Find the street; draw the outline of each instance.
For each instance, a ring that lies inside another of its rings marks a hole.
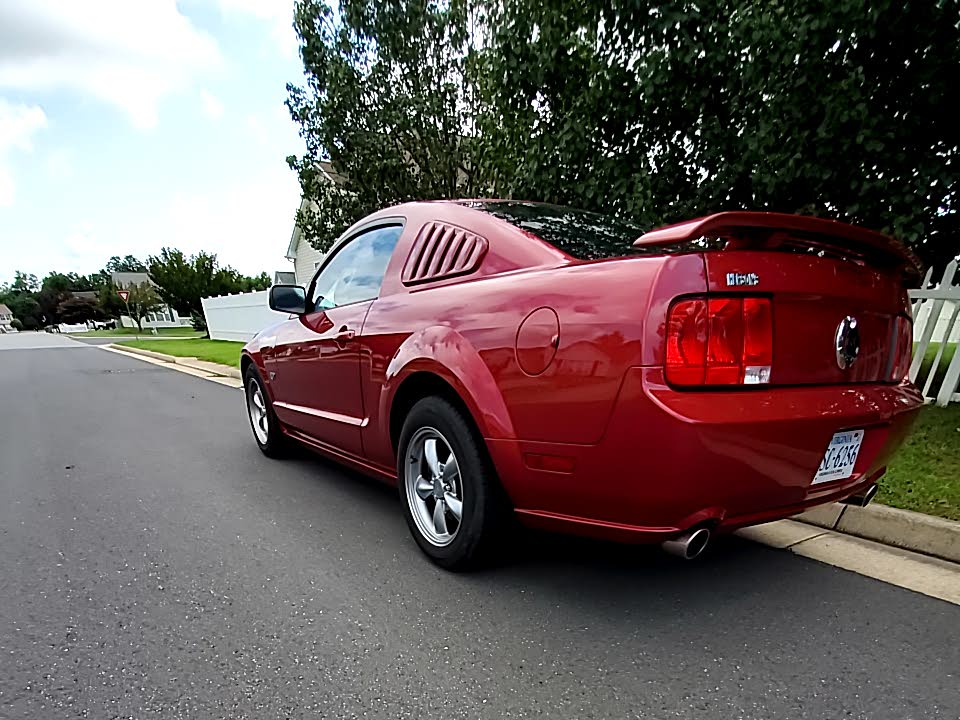
[[[57,336],[24,334],[0,341],[0,718],[525,717],[602,718],[950,718],[960,718],[960,607],[745,540],[728,538],[697,562],[684,563],[653,548],[624,547],[528,533],[518,535],[514,555],[498,567],[459,576],[435,568],[420,554],[403,521],[395,491],[307,453],[285,461],[270,461],[256,450],[239,391]]]

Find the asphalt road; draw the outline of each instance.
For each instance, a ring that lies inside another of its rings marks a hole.
[[[309,455],[278,463],[262,457],[252,442],[239,391],[62,338],[42,339],[45,348],[25,349],[30,340],[0,341],[0,718],[504,718],[870,718],[959,718],[960,708],[960,607],[782,552],[732,538],[698,562],[684,564],[661,553],[538,535],[521,535],[507,564],[475,574],[452,575],[435,568],[419,554],[403,522],[394,491]]]

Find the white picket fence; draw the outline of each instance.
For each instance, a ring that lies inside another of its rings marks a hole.
[[[264,328],[288,318],[288,314],[275,312],[268,307],[268,290],[205,298],[201,302],[210,338],[219,340],[248,341],[258,332]]]
[[[914,355],[909,371],[910,380],[916,382],[926,353],[932,341],[939,344],[933,363],[922,387],[923,395],[927,402],[935,401],[937,405],[946,407],[950,402],[960,402],[960,394],[956,391],[960,383],[960,350],[955,351],[936,396],[932,396],[933,382],[944,359],[944,352],[949,343],[957,343],[960,338],[960,325],[957,321],[960,314],[960,285],[954,284],[958,263],[954,260],[946,266],[941,281],[935,286],[931,286],[932,268],[928,270],[920,289],[909,291],[913,302],[914,332]]]

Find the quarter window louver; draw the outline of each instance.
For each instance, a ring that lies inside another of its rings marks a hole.
[[[410,285],[470,273],[477,269],[487,249],[487,242],[484,238],[455,226],[437,222],[424,224],[413,245],[401,275],[402,283]]]

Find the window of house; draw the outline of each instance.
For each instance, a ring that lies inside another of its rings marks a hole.
[[[313,283],[310,296],[314,311],[375,299],[378,295],[385,270],[402,231],[402,225],[387,225],[364,231],[343,245],[322,268]]]

